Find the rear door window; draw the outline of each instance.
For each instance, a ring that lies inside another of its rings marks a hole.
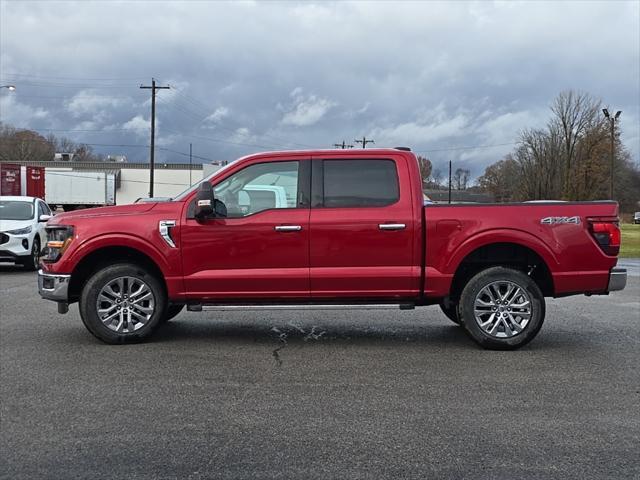
[[[393,160],[381,159],[350,159],[348,160],[323,160],[323,206],[329,208],[383,207],[396,203],[399,199],[399,185],[396,165]]]

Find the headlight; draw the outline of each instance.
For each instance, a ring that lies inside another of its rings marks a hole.
[[[66,251],[73,239],[73,227],[69,226],[55,226],[46,228],[48,241],[44,250],[42,259],[43,261],[52,263],[57,261],[63,254]]]
[[[33,227],[29,226],[24,228],[8,231],[6,231],[6,233],[14,235],[22,235],[31,233]]]

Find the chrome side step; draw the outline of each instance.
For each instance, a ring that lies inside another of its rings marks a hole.
[[[191,304],[187,305],[187,311],[233,311],[292,310],[302,310],[306,311],[321,310],[390,310],[394,309],[411,310],[415,308],[415,304],[409,303],[402,303],[400,304],[243,304],[210,304],[206,305],[198,304]]]

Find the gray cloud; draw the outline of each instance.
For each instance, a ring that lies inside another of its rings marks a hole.
[[[623,138],[637,160],[640,154],[640,8],[637,2],[304,2],[5,2],[0,3],[0,77],[3,83],[17,83],[17,92],[0,91],[1,120],[23,127],[59,130],[54,133],[89,143],[144,144],[148,141],[149,91],[138,89],[141,83],[148,84],[152,76],[175,88],[158,95],[158,144],[186,152],[191,142],[197,154],[211,159],[232,159],[255,150],[327,146],[364,135],[375,139],[377,146],[408,145],[432,158],[437,165],[450,159],[477,173],[512,149],[509,144],[477,149],[445,150],[449,148],[513,143],[522,128],[544,126],[549,116],[548,105],[557,93],[568,88],[588,91],[623,112]],[[145,148],[99,147],[103,153],[124,153],[132,160],[146,160]],[[184,160],[162,150],[158,155],[161,161]]]

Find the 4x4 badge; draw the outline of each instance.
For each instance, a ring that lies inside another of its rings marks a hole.
[[[576,225],[581,223],[580,216],[573,216],[571,217],[546,217],[541,219],[540,223],[544,225],[565,224],[576,224]]]

